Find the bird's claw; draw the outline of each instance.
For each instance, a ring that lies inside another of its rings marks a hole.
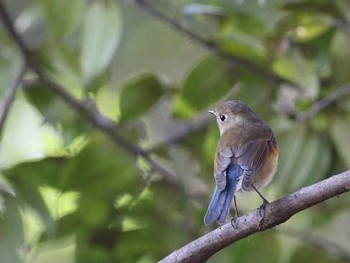
[[[259,216],[262,218],[266,217],[265,216],[266,210],[266,205],[270,203],[266,200],[264,200],[264,201],[261,206],[260,205],[258,212],[259,210]]]
[[[236,222],[238,217],[236,216],[234,217],[232,217],[230,221],[231,225],[233,229],[237,229],[238,227],[236,223],[238,222]]]

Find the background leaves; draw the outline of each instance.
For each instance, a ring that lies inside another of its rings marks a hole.
[[[0,251],[4,262],[112,262],[155,262],[173,250],[207,232],[202,220],[213,187],[212,162],[219,134],[216,125],[206,111],[225,99],[241,99],[273,127],[281,150],[278,173],[272,183],[263,191],[270,201],[350,167],[349,150],[349,95],[343,96],[301,122],[298,117],[328,100],[338,88],[349,81],[349,47],[350,9],[347,1],[294,1],[282,0],[260,1],[210,1],[200,4],[190,1],[146,1],[178,26],[183,27],[205,41],[202,46],[169,27],[156,17],[145,15],[145,10],[127,1],[104,0],[100,1],[15,1],[6,2],[17,29],[47,76],[61,85],[94,115],[99,110],[114,121],[113,127],[129,141],[148,150],[151,157],[175,175],[176,185],[170,184],[142,158],[134,156],[107,138],[95,127],[89,126],[81,115],[60,99],[31,71],[27,72],[8,116],[0,143]],[[276,230],[255,235],[239,242],[215,255],[209,262],[298,262],[302,261],[349,262],[349,230],[345,222],[349,215],[348,196],[344,195],[299,214]],[[0,93],[3,99],[23,62],[13,42],[4,30],[0,30]],[[259,206],[261,202],[255,193],[238,195],[239,208],[245,213]],[[330,245],[323,247],[302,235],[289,235],[287,229],[296,229],[295,233],[320,233],[319,239]],[[330,253],[332,246],[342,247],[346,254]]]

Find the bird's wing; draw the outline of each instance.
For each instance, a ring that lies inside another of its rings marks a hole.
[[[214,175],[216,183],[218,190],[223,190],[226,186],[226,181],[227,183],[226,176],[226,171],[228,167],[231,163],[232,162],[232,158],[234,155],[231,148],[229,147],[224,147],[217,150],[216,155],[214,162]]]
[[[270,135],[264,139],[258,139],[248,142],[243,146],[241,147],[236,155],[237,163],[241,166],[244,171],[242,182],[242,190],[246,191],[250,188],[252,183],[256,176],[264,165],[271,154],[273,150],[273,146],[276,142],[272,132],[268,134]]]

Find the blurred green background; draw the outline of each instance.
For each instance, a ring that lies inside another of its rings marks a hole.
[[[271,125],[277,137],[281,151],[278,173],[270,186],[262,191],[268,200],[274,200],[307,185],[350,168],[350,99],[345,93],[329,106],[306,118],[300,117],[350,81],[350,2],[346,0],[307,0],[303,1],[281,0],[232,0],[182,1],[148,0],[149,4],[183,27],[213,44],[230,58],[239,58],[253,65],[257,71],[247,70],[215,55],[157,18],[149,15],[132,1],[98,0],[8,0],[3,2],[12,17],[16,28],[48,76],[65,87],[72,95],[98,110],[115,122],[124,137],[150,151],[152,157],[175,175],[177,186],[170,184],[142,158],[133,156],[114,143],[96,128],[89,126],[82,116],[63,102],[30,71],[25,74],[1,134],[0,151],[0,262],[42,263],[47,262],[155,262],[181,246],[211,230],[203,225],[202,220],[214,186],[212,162],[219,134],[215,123],[206,110],[226,99],[239,99],[246,103]],[[216,254],[209,262],[350,262],[350,196],[345,194],[300,213],[274,230],[256,234],[240,241]],[[23,64],[18,48],[0,26],[0,95],[3,103]],[[250,211],[261,205],[255,193],[237,195],[241,214]],[[264,70],[285,81],[275,82],[260,75]]]

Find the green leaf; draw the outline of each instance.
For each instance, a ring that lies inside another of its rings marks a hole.
[[[350,5],[349,1],[345,0],[337,0],[339,1],[335,1],[334,3],[338,9],[341,14],[340,16],[344,17],[347,21],[348,22],[350,22]]]
[[[55,96],[54,95],[47,86],[42,83],[42,82],[37,81],[35,82],[26,84],[24,91],[25,91],[25,94],[28,98],[44,116],[48,113],[47,112],[52,104],[53,104],[55,100]]]
[[[292,254],[290,258],[290,262],[308,262],[329,263],[340,263],[345,261],[341,259],[340,260],[340,255],[338,260],[333,254],[329,252],[328,254],[324,249],[320,249],[315,245],[311,246],[313,247],[307,246],[302,246],[300,247]]]
[[[330,130],[331,139],[335,145],[337,151],[344,164],[349,168],[350,168],[350,156],[349,152],[350,146],[350,116],[345,116],[347,117],[334,115],[331,119]]]
[[[56,162],[58,158],[49,158],[50,162],[44,162],[43,166],[41,161],[29,162],[20,164],[4,172],[4,173],[8,180],[14,188],[16,192],[18,197],[26,204],[33,208],[40,217],[42,221],[46,228],[49,237],[53,237],[55,233],[54,220],[39,190],[39,186],[44,184],[44,181],[52,179],[52,175],[54,174],[54,170],[51,163],[54,159]]]
[[[297,163],[298,156],[301,154],[305,140],[306,142],[307,131],[305,126],[300,126],[292,130],[279,139],[278,137],[278,141],[280,145],[280,151],[279,166],[278,171],[276,177],[276,181],[284,188],[289,187],[293,179],[294,171],[298,164]],[[299,140],[295,140],[296,137]]]
[[[332,18],[326,15],[318,14],[307,12],[293,12],[281,19],[275,29],[275,34],[280,35],[290,35],[294,41],[302,42],[306,42],[311,40],[319,36],[324,33],[328,30],[333,26]]]
[[[284,10],[296,12],[316,13],[322,13],[329,14],[333,16],[338,16],[340,15],[339,11],[336,6],[339,2],[339,1],[317,0],[318,1],[312,0],[305,0],[303,1],[287,2],[283,7]]]
[[[1,215],[0,224],[0,246],[1,262],[16,263],[22,262],[20,258],[19,250],[24,247],[24,234],[22,220],[19,208],[18,200],[12,197],[10,197],[5,200],[6,204],[6,208],[5,212]]]
[[[50,1],[40,0],[44,8],[48,22],[52,30],[51,29],[53,39],[60,40],[68,35],[74,31],[76,27],[83,8],[84,0],[70,0]],[[61,15],[64,14],[64,17]]]
[[[295,50],[288,53],[274,61],[273,65],[273,69],[279,76],[287,79],[301,86],[305,92],[307,97],[314,98],[318,95],[319,89],[319,81],[314,66],[310,62],[305,59],[299,51]]]
[[[263,263],[278,262],[279,258],[281,257],[282,249],[281,243],[276,234],[270,233],[263,234],[259,234],[253,235],[247,238],[240,240],[231,247],[225,249],[221,251],[208,261],[208,263],[223,262],[256,262]],[[251,252],[254,251],[254,253]]]
[[[19,72],[21,67],[21,63],[22,63],[19,55],[17,51],[13,49],[9,46],[4,46],[4,47],[1,45],[5,45],[4,40],[0,39],[0,52],[4,54],[6,53],[9,55],[3,56],[1,57],[0,62],[0,97],[3,98],[8,93],[7,89],[13,82],[15,78],[17,78]]]
[[[122,18],[118,7],[115,1],[93,1],[89,6],[84,19],[83,35],[82,44],[81,65],[84,83],[87,84],[105,69],[111,62],[118,45],[122,31]]]
[[[8,180],[13,186],[18,196],[36,211],[42,220],[46,227],[49,235],[51,238],[54,233],[54,221],[50,212],[44,201],[42,196],[39,191],[39,186],[46,180],[51,180],[47,176],[52,178],[52,174],[54,170],[44,165],[39,165],[42,163],[39,161],[37,162],[31,162],[20,164],[11,169],[4,172]],[[50,158],[50,160],[57,158]],[[43,163],[47,165],[47,162]]]
[[[340,31],[336,32],[332,41],[330,50],[332,69],[332,75],[335,81],[335,85],[342,85],[350,81],[350,73],[349,75],[350,69],[349,62],[348,58],[350,57],[350,37],[344,33]]]
[[[131,119],[139,117],[145,113],[160,99],[164,92],[163,86],[161,82],[155,74],[151,73],[141,73],[125,81],[122,85],[122,90],[120,96],[120,108],[121,114],[123,119]]]
[[[290,185],[291,189],[296,189],[304,185],[314,183],[322,178],[329,167],[330,163],[330,148],[328,143],[326,139],[319,135],[315,133],[309,131],[301,150],[294,164],[294,168],[290,175]]]
[[[322,133],[318,133],[311,130],[308,130],[306,126],[296,128],[280,138],[279,137],[280,149],[281,149],[278,173],[276,176],[276,180],[284,187],[286,187],[291,190],[294,190],[302,186],[314,183],[322,179],[326,174],[330,167],[331,161],[330,147],[329,140]]]
[[[86,122],[76,112],[71,110],[65,103],[51,92],[49,88],[39,81],[36,81],[26,86],[25,93],[26,96],[29,100],[39,111],[44,117],[46,122],[48,122],[58,129],[62,129],[62,133],[65,139],[69,144],[75,138],[80,135],[90,130],[90,128]]]
[[[187,114],[192,115],[197,111],[207,108],[225,95],[232,87],[235,82],[235,78],[230,73],[224,62],[219,58],[215,56],[210,56],[203,59],[193,68],[185,79],[174,109],[175,113],[183,117]],[[183,104],[188,109],[185,114],[182,110]]]
[[[255,63],[264,61],[267,57],[268,51],[263,41],[267,31],[262,21],[258,17],[245,13],[238,12],[232,15],[223,22],[218,37],[221,48],[228,53],[234,54],[243,58],[251,59],[255,61]]]

